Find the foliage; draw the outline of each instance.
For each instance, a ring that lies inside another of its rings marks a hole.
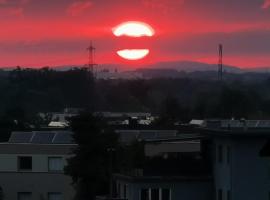
[[[15,108],[24,112],[26,120],[27,119],[31,118],[39,112],[53,112],[62,110],[66,107],[76,107],[91,108],[93,107],[94,83],[91,74],[85,69],[73,69],[66,71],[56,71],[48,68],[44,68],[39,70],[31,69],[22,69],[18,67],[18,68],[10,72],[8,76],[3,76],[4,84],[0,86],[0,91],[4,94],[0,101],[0,115]]]
[[[0,116],[8,115],[28,121],[33,120],[35,115],[39,112],[60,112],[66,107],[74,107],[85,108],[98,111],[135,112],[150,112],[161,117],[159,123],[170,124],[176,121],[186,122],[193,118],[216,118],[223,117],[230,118],[267,119],[270,115],[270,79],[268,74],[257,74],[253,73],[239,74],[230,74],[226,73],[225,79],[222,83],[213,78],[214,74],[205,76],[206,72],[202,73],[191,73],[182,78],[168,79],[126,80],[98,80],[94,81],[93,78],[86,69],[73,69],[65,71],[58,71],[47,68],[38,70],[18,68],[10,72],[0,72],[0,93],[4,94],[0,97]]]
[[[95,195],[108,194],[108,189],[110,173],[110,169],[109,168],[112,154],[107,150],[118,148],[118,136],[107,126],[106,122],[102,118],[95,116],[91,114],[82,114],[81,116],[75,117],[71,120],[71,126],[74,133],[73,137],[75,141],[78,145],[73,152],[73,156],[68,161],[68,165],[65,170],[66,174],[70,175],[72,177],[74,185],[77,191],[76,195],[76,199],[85,200],[90,200],[94,199]]]

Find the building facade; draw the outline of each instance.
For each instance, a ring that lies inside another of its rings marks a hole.
[[[213,199],[212,182],[211,177],[191,177],[185,176],[179,177],[175,176],[173,177],[143,176],[140,177],[132,176],[115,175],[117,192],[117,197],[122,199],[135,200],[176,200],[180,199],[187,200],[209,200]]]
[[[45,133],[40,132],[36,133],[31,132],[27,133],[22,133],[18,132],[12,134],[9,142],[0,144],[0,185],[4,199],[7,200],[69,200],[73,199],[74,194],[74,190],[72,186],[72,179],[64,174],[64,168],[67,162],[66,159],[71,156],[71,151],[75,146],[70,140],[69,144],[65,140],[64,144],[59,141],[59,143],[47,142],[48,136],[53,136],[54,139],[58,133],[53,132]],[[25,141],[29,134],[32,138],[26,142],[21,143],[22,137]],[[63,135],[68,133],[61,133],[61,137],[68,137]]]
[[[230,132],[224,135],[219,133],[213,137],[213,144],[215,149],[213,162],[214,164],[214,177],[215,195],[217,200],[239,200],[237,199],[253,200],[257,199],[264,200],[270,200],[270,164],[268,144],[268,132],[262,135],[258,132],[252,132],[246,131],[244,132]]]

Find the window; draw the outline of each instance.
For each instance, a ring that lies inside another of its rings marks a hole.
[[[49,192],[48,195],[48,200],[63,200],[63,196],[62,193],[58,192]]]
[[[151,189],[151,200],[159,200],[159,189],[158,188],[155,188]]]
[[[3,190],[1,186],[0,187],[0,199],[3,200],[4,199]]]
[[[170,200],[171,199],[170,195],[172,195],[170,193],[170,189],[162,189],[162,200]]]
[[[227,192],[227,200],[231,200],[231,191],[229,189]]]
[[[222,190],[220,188],[218,191],[218,200],[222,200]]]
[[[170,189],[162,188],[152,188],[150,189],[141,189],[141,199],[139,200],[170,200],[171,198],[171,193]]]
[[[126,200],[127,196],[127,185],[125,183],[124,188],[124,197]]]
[[[31,200],[32,198],[32,193],[30,192],[18,192],[17,195],[17,200]]]
[[[222,163],[223,157],[223,150],[222,145],[219,145],[218,148],[218,162],[221,163]]]
[[[149,190],[147,189],[141,189],[141,200],[149,200]]]
[[[18,157],[18,170],[32,170],[32,157],[28,156],[21,156],[23,157]]]
[[[120,197],[121,193],[121,187],[120,183],[117,183],[117,197]]]
[[[58,172],[63,171],[64,166],[63,165],[63,161],[62,157],[49,157],[48,160],[48,170],[52,172]]]
[[[231,163],[230,162],[231,156],[231,149],[229,145],[227,148],[227,164]]]

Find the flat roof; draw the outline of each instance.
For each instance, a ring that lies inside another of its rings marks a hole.
[[[155,182],[153,183],[160,182],[167,182],[184,181],[182,182],[191,181],[189,182],[196,181],[201,181],[205,182],[206,181],[212,181],[212,176],[206,175],[201,175],[187,176],[189,175],[183,176],[132,176],[121,174],[113,174],[113,178],[116,179],[124,180],[134,182]]]
[[[249,128],[233,129],[229,130],[221,129],[201,128],[201,134],[204,135],[212,136],[217,137],[221,137],[240,138],[270,138],[270,130],[268,129],[247,129]]]
[[[166,138],[149,139],[145,141],[148,143],[152,143],[169,142],[186,141],[191,141],[207,138],[207,135],[203,135],[199,133],[194,133],[196,134],[179,134],[175,136]]]

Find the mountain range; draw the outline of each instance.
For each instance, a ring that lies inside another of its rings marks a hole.
[[[181,72],[181,71],[186,72],[196,72],[217,71],[218,69],[218,65],[216,64],[210,64],[201,62],[187,61],[169,61],[165,62],[160,62],[152,64],[147,64],[141,65],[137,67],[134,65],[131,66],[122,64],[101,64],[97,66],[98,71],[105,70],[105,69],[111,71],[140,71],[145,69],[149,70],[153,69],[154,70],[158,69],[159,70],[175,70]],[[270,67],[257,67],[249,68],[227,65],[223,65],[223,68],[224,72],[235,73],[256,72],[262,73],[266,73],[270,72]],[[50,68],[60,71],[65,70],[66,70],[77,67],[84,67],[81,65],[63,65],[61,66],[54,66]],[[11,70],[17,67],[4,67],[3,70]]]

